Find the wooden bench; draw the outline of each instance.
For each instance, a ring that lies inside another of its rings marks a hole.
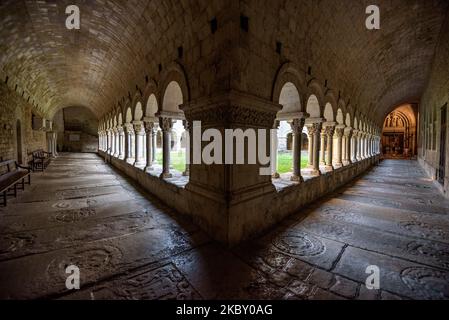
[[[52,153],[41,150],[43,149],[39,149],[32,152],[32,167],[33,171],[39,170],[44,171],[50,163],[51,161],[51,157]]]
[[[17,195],[17,186],[21,184],[21,189],[24,190],[25,188],[25,179],[28,178],[26,183],[31,185],[31,168],[29,167],[20,166],[15,160],[8,160],[0,162],[0,191],[3,195],[3,205],[6,206],[7,204],[7,196],[9,191],[13,188],[13,194],[15,198]]]

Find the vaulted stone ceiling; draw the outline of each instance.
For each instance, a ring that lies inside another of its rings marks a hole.
[[[194,39],[198,29],[192,27],[194,19],[203,20],[207,27],[212,11],[209,0],[178,1],[174,0],[140,1],[122,1],[118,0],[80,1],[54,0],[50,1],[2,0],[0,4],[0,68],[13,84],[18,84],[18,92],[25,91],[25,97],[30,95],[42,113],[52,115],[58,109],[68,106],[86,106],[100,116],[109,110],[124,95],[135,87],[137,77],[143,81],[144,70],[155,70],[160,62],[159,53],[166,54],[166,47],[175,48],[180,45],[187,47],[190,43],[171,43],[166,31],[175,28],[177,33],[185,34],[184,39]],[[447,0],[384,0],[376,2],[381,8],[381,31],[369,32],[364,27],[365,9],[372,1],[352,1],[348,4],[334,0],[236,1],[240,3],[241,11],[250,16],[250,27],[263,20],[266,32],[256,35],[270,43],[280,39],[290,51],[290,56],[297,55],[299,60],[314,65],[322,77],[329,79],[331,86],[340,89],[351,96],[351,101],[370,116],[375,112],[378,122],[393,107],[403,102],[418,101],[426,85],[432,60],[448,5]],[[82,29],[76,32],[65,29],[65,7],[75,3],[82,9]],[[228,1],[216,0],[215,7],[223,6]]]

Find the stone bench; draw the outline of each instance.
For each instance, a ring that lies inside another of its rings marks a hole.
[[[3,194],[3,205],[6,206],[7,204],[7,196],[9,191],[13,188],[13,194],[15,198],[17,195],[17,186],[21,184],[21,189],[24,190],[25,188],[25,180],[27,177],[27,184],[31,184],[31,168],[29,167],[20,166],[15,160],[9,160],[5,161],[0,161],[0,193]]]

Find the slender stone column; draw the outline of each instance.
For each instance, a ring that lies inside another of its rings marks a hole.
[[[336,157],[334,160],[334,167],[337,168],[343,167],[342,166],[342,138],[344,130],[344,125],[338,125],[335,130],[335,136],[337,137],[336,152]]]
[[[113,155],[114,157],[118,157],[119,151],[119,133],[117,128],[114,128],[113,131]]]
[[[291,178],[292,181],[302,182],[304,181],[301,175],[301,154],[302,136],[302,132],[304,127],[305,119],[303,118],[299,118],[291,120],[293,121],[290,124],[292,129],[293,141],[293,174]]]
[[[134,166],[141,166],[146,165],[145,161],[144,161],[142,153],[143,149],[143,136],[144,134],[143,125],[141,122],[133,123],[135,135],[135,157]]]
[[[273,132],[271,135],[271,170],[272,178],[276,179],[280,177],[278,172],[277,171],[278,150],[278,128],[280,124],[279,120],[275,120],[274,123],[273,128]]]
[[[354,130],[353,132],[352,141],[352,152],[351,159],[352,163],[354,163],[358,161],[357,157],[358,149],[358,130]]]
[[[153,153],[152,155],[153,149],[153,144],[154,138],[153,140],[154,128],[154,124],[153,122],[145,121],[144,126],[145,126],[146,142],[146,166],[144,170],[146,171],[153,170]]]
[[[363,133],[360,131],[358,131],[357,140],[356,139],[357,149],[357,156],[356,154],[357,161],[361,161],[362,159],[362,137]]]
[[[154,164],[156,162],[157,144],[157,132],[158,124],[156,123],[154,123],[153,135],[152,152],[152,163]]]
[[[343,165],[346,166],[352,163],[351,158],[351,148],[352,142],[351,144],[352,138],[352,128],[348,127],[347,126],[344,130],[345,144],[346,144],[345,148],[345,152],[343,161]]]
[[[331,124],[333,125],[326,125],[325,130],[327,142],[327,148],[326,153],[327,151],[326,158],[326,163],[325,170],[328,171],[332,171],[334,170],[333,163],[333,137],[335,130],[335,124]]]
[[[313,124],[307,124],[306,127],[307,127],[308,143],[308,163],[307,168],[309,169],[313,169],[313,146]]]
[[[172,125],[173,127],[172,119],[168,118],[161,118],[159,119],[161,130],[162,128],[163,144],[163,171],[160,176],[162,178],[170,178],[173,176],[170,172],[170,159],[171,139],[171,135]]]
[[[322,127],[320,134],[320,157],[319,166],[325,166],[326,164],[325,154],[326,148],[326,131],[325,127]]]
[[[132,159],[131,150],[132,146],[131,145],[131,135],[133,134],[133,130],[132,125],[128,123],[124,126],[125,132],[125,159],[123,159],[127,162]]]
[[[311,174],[316,176],[321,175],[321,173],[319,169],[319,161],[320,141],[320,136],[322,125],[322,123],[313,123],[312,128],[312,132],[313,140],[312,138],[313,144],[313,168]]]
[[[119,159],[123,159],[124,158],[123,149],[123,142],[124,130],[123,126],[119,126],[118,129],[118,157]]]
[[[183,172],[183,176],[189,176],[190,172],[190,125],[188,121],[187,120],[183,120],[183,125],[186,133],[185,138],[186,147],[185,156],[185,171]]]

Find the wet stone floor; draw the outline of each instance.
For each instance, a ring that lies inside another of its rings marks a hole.
[[[148,195],[105,164],[98,156],[90,154],[63,154],[53,162],[45,172],[32,174],[32,183],[5,207],[0,207],[0,299],[227,299],[449,299],[449,201],[444,199],[415,161],[387,160],[347,186],[302,210],[262,236],[229,250],[213,241],[197,227],[154,198]],[[66,290],[66,267],[73,264],[80,268],[81,290]],[[376,265],[380,271],[380,290],[368,290],[365,285],[366,267]]]

